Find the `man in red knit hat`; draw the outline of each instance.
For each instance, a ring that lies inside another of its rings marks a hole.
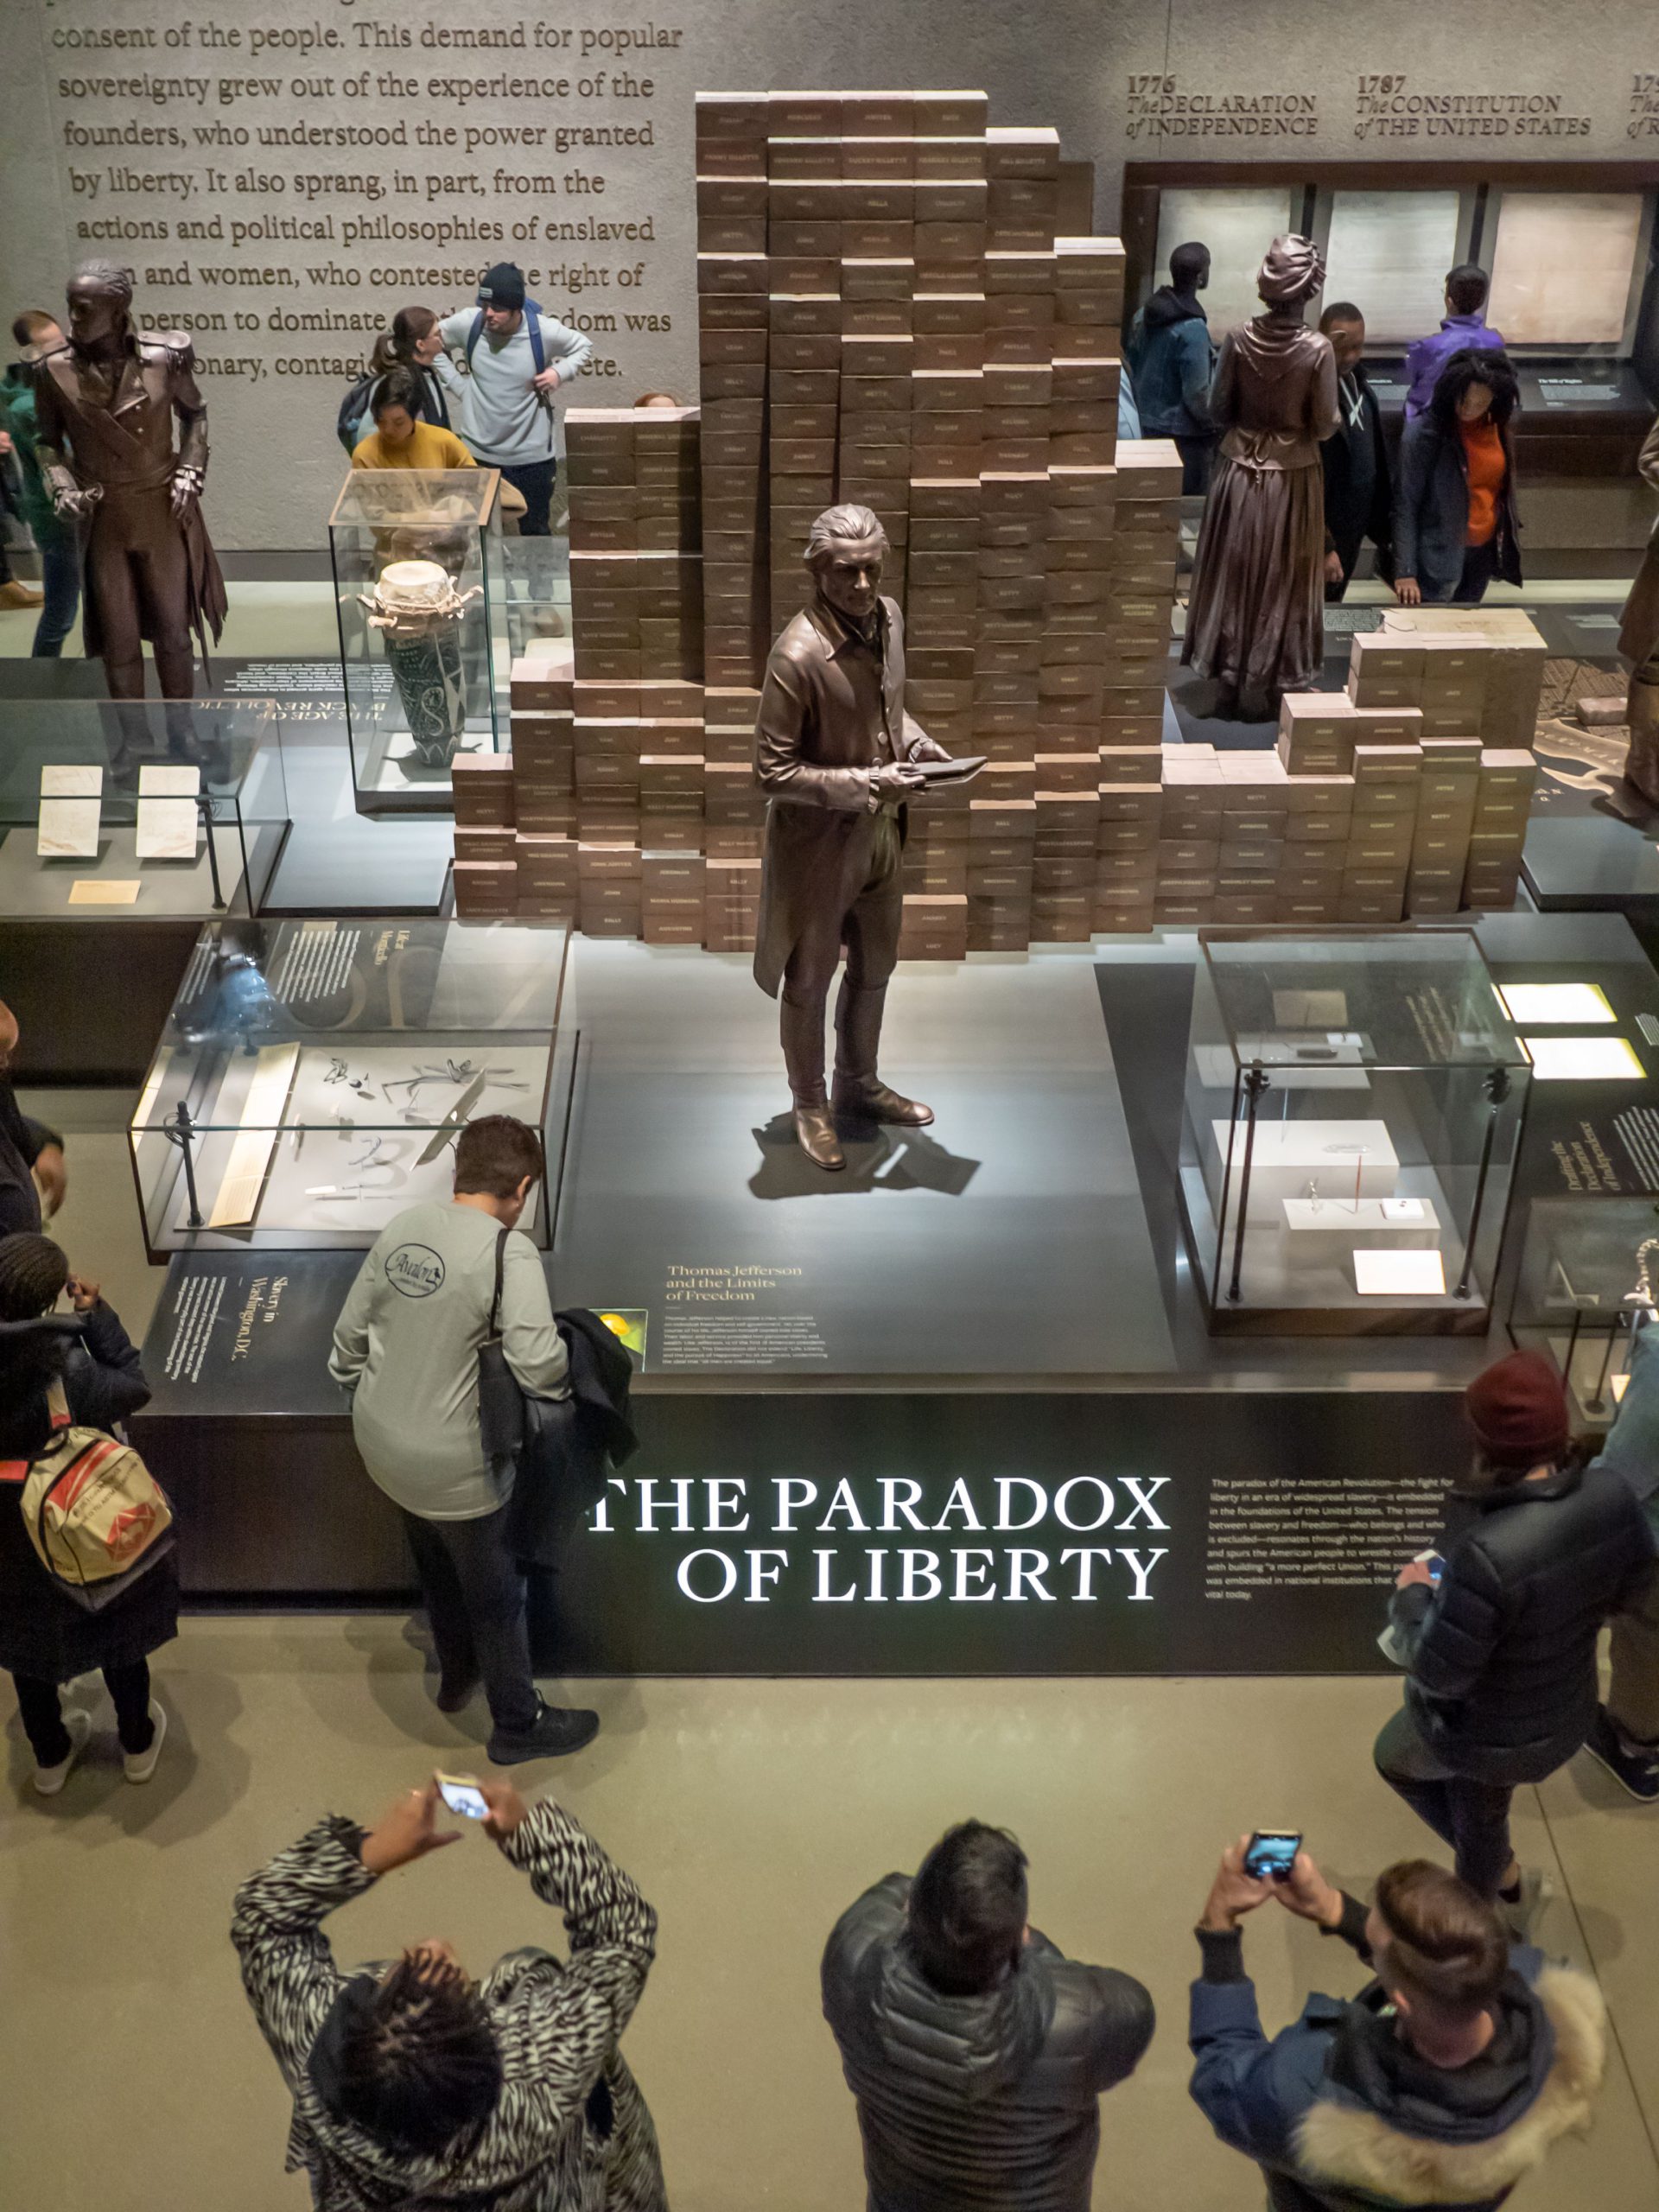
[[[1408,1671],[1404,1707],[1380,1733],[1374,1751],[1379,1772],[1455,1851],[1458,1875],[1483,1895],[1501,1899],[1520,1934],[1537,1897],[1510,1852],[1508,1811],[1515,1786],[1541,1781],[1575,1754],[1596,1719],[1596,1642],[1602,1622],[1623,1608],[1646,1575],[1654,1547],[1647,1522],[1628,1484],[1602,1469],[1586,1470],[1569,1439],[1566,1399],[1552,1363],[1537,1352],[1516,1352],[1489,1367],[1466,1389],[1465,1408],[1477,1445],[1472,1470],[1454,1492],[1443,1571],[1436,1586],[1427,1565],[1414,1560],[1399,1575],[1389,1613]]]

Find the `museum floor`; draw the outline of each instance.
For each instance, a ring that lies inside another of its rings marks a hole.
[[[658,1962],[625,2045],[656,2113],[676,2212],[851,2212],[862,2202],[855,2124],[816,1995],[818,1949],[837,1911],[870,1878],[914,1860],[946,1822],[970,1812],[1012,1825],[1032,1854],[1033,1916],[1065,1948],[1134,1970],[1154,1991],[1161,2025],[1139,2076],[1107,2100],[1095,2201],[1103,2212],[1255,2212],[1262,2192],[1244,2162],[1215,2145],[1185,2094],[1185,1988],[1197,1957],[1189,1933],[1221,1842],[1255,1822],[1298,1822],[1332,1872],[1351,1885],[1422,1840],[1410,1816],[1372,1777],[1367,1746],[1397,1694],[1384,1680],[1381,1681],[608,1681],[582,1686],[605,1721],[591,1750],[532,1778],[558,1791],[638,1879],[662,1916]],[[7,2083],[7,2201],[99,2212],[300,2212],[306,2191],[281,2173],[284,2098],[240,1994],[225,1924],[238,1878],[327,1808],[370,1815],[435,1761],[466,1767],[477,1757],[470,1735],[435,1714],[400,1619],[352,1617],[194,1618],[157,1669],[174,1728],[153,1786],[126,1788],[107,1739],[50,1808],[21,1796],[25,1760],[13,1723],[0,1824],[0,1912],[9,1934],[0,2071]],[[1518,2212],[1639,2212],[1659,2204],[1659,1980],[1652,1872],[1658,1815],[1628,1804],[1584,1761],[1518,1799],[1518,1848],[1558,1885],[1541,1930],[1546,1947],[1595,1967],[1617,2033],[1598,2125],[1512,2200]],[[449,1936],[471,1965],[555,1932],[518,1879],[476,1834],[340,1914],[332,1932],[346,1960],[374,1957],[427,1932]],[[1245,1937],[1268,2020],[1282,2023],[1306,1987],[1357,1986],[1343,1955],[1271,1906]],[[65,2103],[64,2054],[104,2053],[131,2093]]]

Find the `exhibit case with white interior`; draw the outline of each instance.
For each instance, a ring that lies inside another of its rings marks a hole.
[[[1180,1167],[1182,1209],[1191,1257],[1213,1332],[1262,1333],[1465,1332],[1485,1329],[1531,1070],[1471,929],[1448,928],[1300,937],[1238,931],[1201,931],[1185,1075]]]
[[[1568,1196],[1536,1198],[1527,1210],[1508,1318],[1510,1333],[1518,1346],[1544,1351],[1555,1362],[1568,1391],[1574,1425],[1606,1427],[1616,1414],[1628,1381],[1630,1357],[1638,1334],[1652,1324],[1659,1304],[1659,1198],[1580,1192]]]
[[[451,1193],[454,1140],[471,1120],[509,1114],[541,1133],[546,1167],[521,1226],[545,1248],[556,1217],[575,1041],[566,986],[569,931],[558,924],[518,925],[342,919],[209,925],[198,940],[129,1128],[130,1159],[151,1262],[179,1250],[365,1248],[403,1208]]]
[[[509,585],[501,528],[499,472],[477,470],[353,469],[340,492],[328,528],[354,796],[359,812],[442,811],[452,805],[451,765],[457,753],[504,749],[507,741],[507,685],[512,652],[508,622]]]
[[[0,758],[0,917],[37,922],[129,918],[145,921],[260,912],[290,830],[280,705],[264,698],[116,701],[24,697],[8,702]]]

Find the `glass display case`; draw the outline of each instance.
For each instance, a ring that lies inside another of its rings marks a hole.
[[[1532,1199],[1528,1211],[1509,1314],[1509,1332],[1518,1346],[1544,1351],[1554,1360],[1567,1384],[1575,1425],[1609,1426],[1622,1398],[1636,1336],[1651,1323],[1659,1297],[1659,1198],[1580,1193]]]
[[[570,633],[569,542],[567,530],[556,529],[548,537],[525,537],[510,532],[501,539],[500,586],[506,643],[511,660],[517,660],[537,651],[547,638],[567,638]]]
[[[329,536],[348,738],[357,807],[363,813],[447,810],[452,803],[450,765],[457,752],[505,749],[511,650],[499,471],[479,468],[434,471],[395,469],[350,471],[329,519]]]
[[[37,920],[125,913],[144,920],[212,913],[257,914],[265,900],[290,828],[280,706],[270,699],[251,698],[165,702],[21,698],[8,702],[0,759],[0,914]]]
[[[1486,1328],[1530,1070],[1471,930],[1421,930],[1314,937],[1201,931],[1185,1076],[1180,1173],[1183,1217],[1212,1331],[1277,1333],[1463,1332]]]
[[[454,1138],[473,1118],[507,1113],[541,1131],[547,1168],[520,1226],[547,1247],[555,1221],[575,1046],[565,985],[569,932],[563,926],[320,919],[212,925],[200,936],[129,1128],[130,1159],[151,1262],[181,1249],[365,1248],[402,1208],[450,1194]]]

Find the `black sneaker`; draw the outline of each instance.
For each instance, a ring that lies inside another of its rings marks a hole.
[[[1659,1802],[1659,1754],[1627,1751],[1605,1707],[1599,1707],[1592,1727],[1584,1747],[1630,1796],[1643,1803]]]
[[[462,1711],[471,1701],[480,1685],[481,1677],[475,1674],[454,1682],[441,1678],[434,1700],[439,1711],[447,1714],[454,1714]]]
[[[493,1729],[487,1745],[487,1757],[495,1765],[508,1766],[540,1758],[556,1757],[575,1752],[592,1741],[599,1731],[599,1715],[591,1710],[559,1708],[541,1703],[536,1721],[529,1730],[519,1733]]]

